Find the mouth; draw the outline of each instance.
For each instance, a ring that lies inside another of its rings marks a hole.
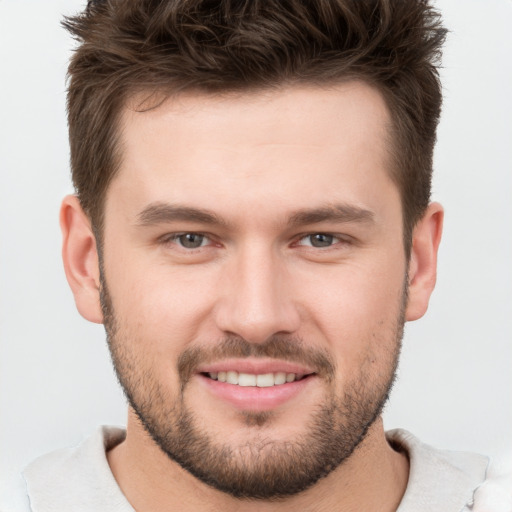
[[[231,370],[230,371],[208,372],[202,373],[202,375],[212,380],[233,385],[244,387],[257,387],[262,388],[280,386],[301,380],[315,374],[308,374],[288,372],[265,373],[259,374],[240,372]]]
[[[199,369],[200,371],[196,374],[210,396],[243,411],[270,411],[283,405],[301,395],[318,380],[317,373],[301,365],[286,362],[270,361],[265,362],[257,361],[239,360],[213,364]]]

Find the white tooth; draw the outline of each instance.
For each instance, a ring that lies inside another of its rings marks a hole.
[[[296,374],[295,380],[301,380],[304,376],[304,374]]]
[[[289,383],[295,381],[295,374],[293,373],[287,373],[286,376],[286,382]]]
[[[234,371],[228,371],[226,374],[226,382],[230,384],[235,384],[236,386],[239,382],[239,377],[238,372]]]
[[[256,386],[256,375],[252,374],[243,373],[239,373],[238,381],[238,385],[241,386],[245,387],[252,386]]]
[[[210,372],[209,375],[210,378],[216,380],[217,378],[217,374],[218,376],[217,372]]]
[[[219,372],[218,373],[217,377],[218,381],[222,382],[226,382],[227,376],[226,372],[221,372],[223,371]]]
[[[286,373],[282,372],[277,372],[279,373],[274,374],[274,381],[275,385],[281,385],[285,383],[286,381]]]
[[[270,373],[268,374],[260,374],[256,376],[256,386],[261,387],[270,387],[274,386],[274,374]]]

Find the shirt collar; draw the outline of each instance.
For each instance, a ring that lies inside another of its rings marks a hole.
[[[107,509],[111,512],[135,512],[118,486],[109,466],[105,453],[125,439],[125,429],[114,427],[101,427],[89,438],[76,447],[59,450],[38,458],[25,469],[24,475],[33,512],[53,512],[57,510],[68,510],[71,503],[75,512],[90,512]],[[415,436],[404,430],[396,429],[387,433],[388,442],[396,449],[405,453],[410,460],[410,470],[407,488],[397,512],[460,512],[472,499],[474,491],[485,478],[488,461],[486,457],[469,453],[437,450],[419,441]]]
[[[472,453],[437,450],[423,443],[410,433],[401,429],[388,431],[386,435],[389,443],[396,449],[403,452],[408,456],[410,464],[409,478],[406,491],[396,512],[460,512],[466,505],[471,504],[475,489],[484,481],[489,461],[487,457]]]

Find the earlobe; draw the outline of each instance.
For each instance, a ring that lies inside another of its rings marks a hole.
[[[60,224],[63,237],[62,254],[66,277],[73,293],[78,311],[87,320],[97,323],[102,323],[103,319],[100,302],[100,281],[99,262],[95,238],[88,217],[84,212],[76,196],[66,196],[63,201],[60,212]]]
[[[409,282],[409,292],[406,313],[406,321],[412,321],[421,318],[427,310],[430,297],[435,286],[437,273],[437,257],[442,231],[444,212],[442,206],[438,203],[431,203],[423,216],[414,228],[408,276]]]

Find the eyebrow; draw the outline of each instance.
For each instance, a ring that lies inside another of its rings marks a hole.
[[[288,222],[289,227],[319,223],[327,221],[341,223],[349,222],[364,223],[372,223],[374,220],[374,213],[369,210],[352,205],[344,204],[338,205],[329,205],[324,207],[309,209],[298,210],[291,216]]]
[[[184,221],[195,222],[204,224],[219,225],[225,226],[228,224],[217,215],[212,212],[198,208],[157,202],[151,204],[139,213],[138,218],[139,224],[144,226],[171,222],[176,221]]]
[[[216,214],[208,210],[192,207],[157,202],[149,205],[138,214],[138,223],[143,226],[167,223],[178,221],[185,221],[227,227],[229,223]],[[297,210],[290,216],[287,223],[289,228],[303,225],[314,224],[328,221],[340,223],[348,222],[365,223],[370,223],[374,221],[374,212],[353,205],[341,204],[339,205],[331,205],[315,208]]]

